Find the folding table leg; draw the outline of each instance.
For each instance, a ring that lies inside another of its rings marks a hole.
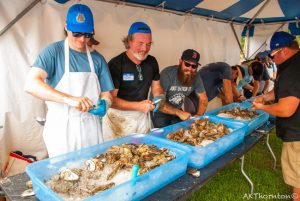
[[[249,183],[250,185],[250,192],[252,195],[254,187],[253,183],[247,175],[244,170],[244,155],[240,158],[241,160],[241,171],[244,176]]]
[[[268,148],[271,153],[272,156],[274,160],[273,170],[274,169],[276,168],[276,164],[277,160],[273,151],[269,143],[269,134],[267,134],[267,139],[266,143]]]

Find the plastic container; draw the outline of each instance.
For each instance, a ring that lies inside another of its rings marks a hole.
[[[246,127],[243,123],[237,122],[233,122],[226,120],[221,120],[215,117],[205,116],[198,116],[198,117],[169,126],[152,131],[150,134],[156,136],[165,138],[168,134],[176,131],[181,128],[188,129],[193,122],[198,119],[208,118],[211,122],[216,123],[221,123],[232,130],[232,132],[218,139],[212,143],[206,146],[193,146],[188,144],[177,142],[175,143],[181,144],[188,148],[192,151],[189,157],[188,166],[195,168],[202,168],[234,147],[243,141],[245,135]]]
[[[229,120],[233,122],[237,122],[244,123],[247,127],[246,131],[246,135],[250,134],[250,133],[264,124],[269,118],[269,114],[261,110],[256,110],[256,111],[259,115],[250,120],[238,120],[230,118],[216,116],[220,110],[228,109],[232,109],[237,107],[245,109],[246,108],[252,110],[250,109],[251,105],[252,104],[238,103],[231,103],[233,104],[226,105],[222,107],[218,108],[214,110],[209,111],[205,114],[213,116],[211,115],[213,115],[220,119],[225,120]]]
[[[119,145],[125,143],[144,144],[153,144],[161,148],[161,147],[168,148],[172,153],[176,155],[176,158],[146,173],[136,177],[135,183],[130,180],[126,181],[123,183],[104,191],[98,193],[93,196],[87,198],[84,200],[140,200],[148,196],[154,192],[185,174],[190,150],[179,144],[149,135],[136,134],[97,145],[63,155],[39,161],[31,164],[26,167],[26,171],[33,183],[33,188],[37,197],[41,200],[47,200],[51,201],[58,200],[63,200],[60,196],[45,185],[44,181],[49,179],[58,172],[61,167],[75,168],[76,167],[82,167],[85,160],[105,151],[113,145]]]

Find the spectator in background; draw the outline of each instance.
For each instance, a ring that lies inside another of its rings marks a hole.
[[[187,110],[187,112],[195,114],[200,115],[204,114],[207,104],[207,99],[204,87],[201,78],[199,74],[197,74],[197,69],[199,65],[200,54],[196,51],[192,49],[188,49],[183,52],[178,65],[170,66],[163,69],[161,73],[160,80],[161,85],[166,93],[166,102],[176,108],[180,110]],[[172,115],[163,113],[158,111],[158,112],[152,114],[152,120],[155,128],[160,128],[183,121],[176,115]],[[196,105],[189,106],[196,109],[191,110],[184,107],[184,101],[191,93],[195,93],[198,98],[197,99]]]
[[[239,91],[244,90],[244,96],[247,98],[255,97],[255,96],[259,95],[259,87],[261,79],[266,81],[269,80],[269,76],[262,63],[254,60],[254,61],[249,62],[245,62],[241,65],[240,69],[242,74],[242,80],[240,80],[237,86],[237,90]],[[268,87],[266,84],[264,90]]]
[[[295,37],[285,32],[277,32],[273,34],[270,44],[271,51],[270,56],[276,64],[278,68],[278,73],[275,82],[275,86],[273,90],[255,99],[253,103],[253,109],[263,110],[276,117],[276,133],[278,137],[282,139],[283,143],[281,161],[283,176],[285,183],[293,187],[294,197],[294,201],[300,201],[300,78],[300,54],[299,47],[295,38]],[[275,103],[270,105],[264,105],[265,101],[275,100]]]
[[[266,81],[262,80],[260,81],[260,85],[259,92],[260,94],[268,92],[272,90],[274,86],[274,82],[276,75],[277,70],[276,65],[272,60],[268,57],[269,51],[263,51],[265,52],[261,52],[256,55],[256,59],[264,65],[264,67],[268,74],[270,78],[270,79]]]
[[[207,110],[211,110],[221,106],[224,105],[229,104],[233,102],[233,98],[231,82],[232,76],[231,66],[226,63],[222,62],[214,62],[216,63],[211,63],[204,66],[200,68],[199,73],[202,79],[205,89],[207,97],[209,102],[208,103]]]

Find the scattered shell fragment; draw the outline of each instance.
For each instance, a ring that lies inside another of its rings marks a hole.
[[[111,182],[113,183],[109,183],[105,185],[101,185],[96,187],[91,190],[88,191],[88,193],[93,195],[94,194],[95,194],[100,191],[103,191],[112,187],[115,186],[115,183]]]
[[[192,168],[188,170],[188,174],[189,174],[195,177],[200,177],[200,171],[198,169]]]
[[[32,189],[33,185],[32,187],[32,181],[30,180],[26,182],[26,186],[28,189]]]
[[[21,195],[21,197],[27,197],[35,195],[34,191],[32,190],[34,189],[28,189],[24,191]]]
[[[94,161],[89,159],[90,160],[87,160],[85,161],[86,169],[90,171],[95,171],[96,169],[96,165]]]
[[[79,178],[80,177],[69,169],[65,168],[63,168],[62,170],[61,168],[60,177],[61,178],[64,180],[69,181],[77,181]]]

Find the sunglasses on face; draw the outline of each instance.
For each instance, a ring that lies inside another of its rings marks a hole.
[[[88,33],[76,32],[72,32],[73,37],[77,37],[76,38],[83,36],[86,38],[90,38],[94,35],[92,33]]]
[[[274,59],[274,56],[282,50],[284,48],[281,48],[273,52],[268,54],[268,57],[272,59]]]
[[[188,67],[192,67],[190,68],[197,69],[198,68],[198,64],[191,64],[185,61],[183,61],[185,66]]]

